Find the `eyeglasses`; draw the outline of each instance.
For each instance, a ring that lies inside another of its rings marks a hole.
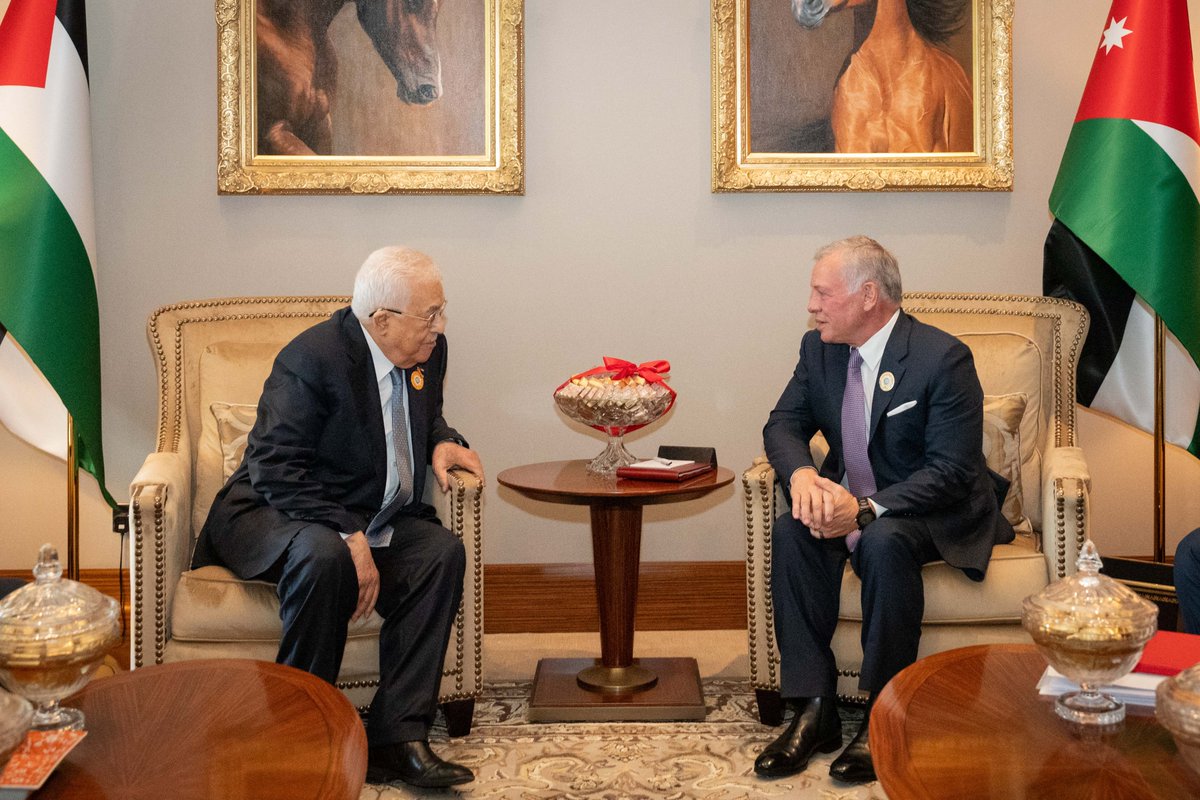
[[[433,327],[439,319],[444,320],[446,313],[448,302],[443,304],[431,314],[424,316],[385,307],[380,307],[371,313],[369,317],[373,317],[381,311],[385,311],[395,315],[409,317],[422,322],[429,328]]]

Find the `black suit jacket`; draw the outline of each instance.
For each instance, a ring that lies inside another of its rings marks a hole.
[[[891,391],[883,391],[877,379],[873,394],[868,451],[878,489],[871,498],[891,514],[911,516],[924,520],[942,558],[974,579],[982,579],[994,544],[1012,541],[1014,532],[999,510],[996,488],[982,453],[982,391],[969,348],[949,334],[918,321],[901,311],[880,362],[879,377],[889,372],[895,378]],[[787,495],[790,477],[797,468],[814,465],[809,442],[819,430],[831,449],[819,473],[839,483],[845,472],[842,455],[841,406],[845,390],[849,346],[823,343],[815,329],[803,337],[797,368],[763,430],[766,453]],[[912,402],[911,406],[890,416],[887,412]]]
[[[382,411],[374,367],[363,329],[348,307],[297,336],[278,354],[263,390],[243,461],[216,497],[201,532],[192,566],[217,563],[228,567],[243,579],[263,573],[280,557],[297,530],[313,522],[347,533],[363,530],[382,506],[387,470]],[[447,358],[446,339],[441,334],[428,361],[408,371],[421,370],[425,381],[422,389],[408,383],[409,422],[414,462],[414,500],[396,513],[434,519],[434,509],[422,502],[427,466],[435,444],[448,439],[463,440],[442,418],[442,390]]]

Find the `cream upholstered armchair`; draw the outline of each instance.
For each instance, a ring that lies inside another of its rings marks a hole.
[[[160,307],[149,319],[148,336],[158,374],[158,427],[156,451],[149,456],[131,484],[132,644],[132,667],[198,658],[247,658],[274,661],[282,631],[274,584],[238,580],[230,571],[214,566],[189,570],[193,546],[216,493],[240,461],[262,387],[278,351],[297,334],[349,303],[348,297],[226,298]],[[439,695],[451,735],[464,735],[470,728],[475,698],[481,693],[482,601],[481,493],[476,477],[456,470],[447,496],[430,479],[427,500],[437,506],[440,520],[465,542],[467,562],[463,599],[451,633]],[[376,614],[351,626],[337,685],[361,710],[368,705],[378,684],[378,633],[383,620]]]
[[[1018,532],[1013,544],[995,546],[985,581],[976,584],[941,561],[923,567],[925,607],[919,656],[978,643],[1029,641],[1021,626],[1022,600],[1055,579],[1073,572],[1076,555],[1087,534],[1090,479],[1081,450],[1075,446],[1075,377],[1078,357],[1089,325],[1086,310],[1073,302],[1042,297],[929,293],[907,293],[902,307],[913,316],[955,335],[970,347],[985,394],[984,450],[990,467],[1013,481],[1003,510]],[[775,639],[771,592],[771,536],[774,520],[784,509],[773,468],[761,456],[743,475],[746,525],[749,659],[762,722],[778,725],[782,711],[779,694],[779,654]],[[860,582],[847,564],[841,592],[840,619],[832,645],[839,669],[838,694],[845,699],[864,699],[856,686],[862,664]]]

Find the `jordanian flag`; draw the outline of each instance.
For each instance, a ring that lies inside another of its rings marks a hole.
[[[1200,437],[1197,433],[1200,408],[1200,207],[1200,140],[1186,0],[1116,0],[1112,5],[1050,199],[1050,209],[1056,218],[1045,244],[1044,293],[1083,302],[1091,316],[1091,328],[1080,358],[1077,401],[1149,431],[1154,429],[1154,314],[1160,315],[1168,332],[1165,356],[1165,439],[1200,457]]]
[[[12,0],[0,24],[0,421],[12,432],[42,450],[66,458],[68,412],[74,421],[76,464],[95,476],[108,503],[114,502],[104,485],[102,450],[99,326],[95,271],[95,239],[92,186],[86,34],[83,0]]]

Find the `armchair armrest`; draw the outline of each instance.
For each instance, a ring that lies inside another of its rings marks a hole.
[[[1089,515],[1090,475],[1081,447],[1059,447],[1048,450],[1043,460],[1042,491],[1042,549],[1046,558],[1051,582],[1075,572],[1075,561],[1082,546],[1089,534]]]
[[[482,690],[483,580],[482,541],[482,484],[478,477],[465,470],[454,469],[449,472],[450,491],[443,494],[431,475],[427,484],[430,488],[426,496],[435,508],[442,523],[463,541],[466,557],[462,604],[452,634],[451,648],[455,655],[453,663],[447,658],[440,694],[443,700],[449,696],[477,696]]]
[[[773,690],[778,688],[780,662],[774,635],[773,605],[771,599],[771,532],[776,514],[776,501],[775,470],[764,456],[759,456],[743,474],[745,512],[748,643],[751,682],[755,689]]]
[[[166,644],[170,636],[169,624],[171,605],[180,574],[188,568],[194,540],[192,529],[192,496],[190,458],[183,452],[157,452],[149,455],[131,483],[130,490],[131,542],[131,664],[136,668],[144,665],[161,663]]]

